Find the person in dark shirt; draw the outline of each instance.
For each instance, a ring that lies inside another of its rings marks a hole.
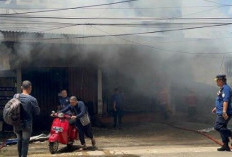
[[[90,122],[89,124],[85,126],[84,127],[80,121],[80,117],[81,118],[86,114],[88,114],[87,108],[86,107],[84,103],[85,102],[79,101],[77,100],[76,96],[71,96],[70,99],[70,105],[69,105],[60,111],[60,112],[67,113],[69,111],[71,111],[73,113],[73,117],[72,115],[71,119],[76,119],[76,125],[78,129],[80,142],[81,142],[82,146],[80,149],[80,150],[87,149],[86,143],[85,140],[85,135],[91,139],[92,145],[94,147],[96,143],[94,138],[93,136],[91,124]]]
[[[61,97],[59,99],[59,104],[57,110],[58,108],[58,111],[64,108],[70,104],[69,102],[69,98],[67,92],[67,90],[62,90],[61,93]]]
[[[114,128],[121,128],[122,121],[123,109],[123,99],[122,95],[119,91],[118,88],[115,88],[115,92],[111,99],[112,99],[113,108],[114,124]]]
[[[37,100],[32,96],[30,94],[32,90],[32,87],[31,82],[26,80],[27,81],[23,81],[21,88],[22,88],[22,92],[19,96],[19,100],[21,101],[21,123],[15,126],[14,127],[14,132],[16,133],[18,141],[18,153],[19,157],[27,157],[28,150],[30,137],[31,137],[32,129],[33,116],[38,115],[39,115],[40,111]],[[13,96],[16,98],[16,95]]]

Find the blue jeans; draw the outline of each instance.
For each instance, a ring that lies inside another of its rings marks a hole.
[[[21,157],[27,157],[28,152],[29,142],[31,135],[32,131],[32,127],[30,126],[32,126],[31,122],[26,121],[24,122],[19,126],[14,127],[14,130],[17,136],[18,142],[18,156]]]
[[[227,128],[227,125],[229,121],[231,118],[231,116],[228,116],[230,117],[226,120],[224,119],[222,115],[217,115],[214,128],[220,133],[222,140],[222,141],[224,144],[228,144],[229,140],[229,136],[230,138],[232,134],[231,135],[231,131]]]

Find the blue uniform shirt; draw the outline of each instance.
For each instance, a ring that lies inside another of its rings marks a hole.
[[[66,98],[60,97],[59,100],[60,105],[62,109],[69,105],[69,97],[64,97]]]
[[[227,114],[232,115],[231,100],[231,89],[226,83],[219,91],[217,94],[218,95],[216,99],[216,114],[221,115],[222,115],[223,111],[223,102],[228,102],[228,105]]]
[[[112,103],[116,103],[116,109],[122,109],[123,102],[123,98],[121,94],[119,93],[117,93],[113,95],[111,99],[112,99]]]

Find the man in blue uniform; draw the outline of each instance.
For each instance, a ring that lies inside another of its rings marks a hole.
[[[217,94],[216,103],[215,108],[213,108],[212,112],[217,114],[214,128],[220,133],[222,139],[223,145],[222,147],[217,149],[219,151],[230,151],[230,149],[228,145],[229,141],[229,137],[231,137],[231,132],[227,127],[227,125],[229,121],[231,118],[232,113],[231,102],[231,89],[227,84],[227,82],[226,75],[217,75],[215,79],[216,82],[220,89],[219,90]]]
[[[118,88],[115,88],[115,92],[111,99],[112,99],[113,107],[114,123],[114,128],[121,128],[122,121],[123,109],[123,98],[121,93],[120,93]]]
[[[61,93],[61,98],[60,96],[59,101],[58,110],[60,110],[64,108],[69,105],[69,97],[67,95],[67,90],[62,90]]]

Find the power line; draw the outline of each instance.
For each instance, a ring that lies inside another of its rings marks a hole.
[[[39,16],[35,17],[37,16],[30,17],[32,16],[27,17],[29,16],[11,16],[15,14],[0,14],[0,17],[5,17],[10,18],[8,17],[17,18],[41,18],[56,19],[80,19],[78,20],[85,19],[92,19],[97,20],[95,19],[100,19],[100,18],[94,17],[90,18],[80,17],[53,17],[55,16],[49,17]],[[216,9],[223,7],[228,7],[226,6],[220,6],[222,7],[211,8],[213,9],[204,10],[199,12],[195,12],[188,14],[184,15],[186,16],[200,13],[205,12]],[[152,19],[161,20],[167,20],[176,19],[180,19],[180,16],[175,16],[177,17],[163,18],[154,18]],[[142,19],[146,18],[146,20],[150,19],[149,18],[149,17],[147,18],[148,17],[137,18],[129,17],[131,18],[124,18],[125,20],[130,20],[128,19],[134,20],[138,20],[144,18]],[[107,19],[119,19],[117,20],[121,19],[122,20],[123,18],[102,18],[102,19],[106,20]],[[225,18],[213,18],[215,17],[211,18],[212,19],[227,19]]]
[[[168,41],[164,42],[166,41],[162,42],[157,41],[155,42],[162,43],[168,43],[183,42],[188,42],[190,41],[188,40],[186,40],[182,41],[184,40],[178,41],[174,40],[176,41]],[[226,39],[231,39],[231,37],[227,37],[223,38],[219,38],[207,39],[205,40],[211,40]],[[41,32],[47,32],[45,31],[54,30],[58,28],[56,27],[54,28],[49,28],[48,30],[44,30]],[[191,41],[195,41],[200,39],[194,39],[196,40],[191,39],[193,40],[190,40],[191,43]],[[90,37],[89,38],[93,36],[85,36],[86,38]],[[42,31],[38,32],[33,32],[35,33],[39,33]],[[84,38],[82,37],[75,37],[78,38]],[[48,40],[50,39],[50,38],[45,39]],[[57,38],[60,39],[64,39],[62,38]],[[34,40],[32,39],[27,39],[30,40]],[[55,39],[56,38],[52,38],[51,39]],[[7,26],[6,29],[8,28]],[[25,40],[27,40],[26,38]]]
[[[162,44],[163,42],[164,44],[169,43],[176,43],[180,42],[178,43],[187,42],[201,41],[203,39],[198,39],[200,38],[196,39],[192,39],[190,40],[188,39],[182,40],[176,41],[178,40],[163,41],[154,41],[160,43]],[[224,37],[222,38],[212,38],[208,39],[210,38],[206,38],[203,40],[211,41],[212,40],[227,39],[232,39],[232,37]]]
[[[21,20],[17,22],[15,20],[5,19],[1,20],[4,21],[10,21],[7,23],[2,22],[2,26],[7,25],[13,25],[11,24],[17,25],[14,27],[18,27],[18,25],[25,24],[29,24],[33,25],[37,24],[50,26],[53,25],[53,26],[56,25],[60,26],[57,29],[81,25],[90,25],[109,26],[114,26],[133,27],[142,27],[161,26],[167,25],[170,27],[172,27],[172,25],[193,25],[212,24],[227,24],[231,22],[226,22],[224,21],[225,19],[230,20],[232,20],[232,18],[182,18],[178,18],[178,20],[202,20],[204,19],[205,22],[160,22],[152,23],[154,22],[140,23],[131,23],[129,22],[125,23],[119,22],[121,23],[85,23],[87,22],[79,23],[61,22],[55,22],[37,21],[26,21],[22,22]],[[210,19],[211,20],[215,20],[217,19],[218,22],[212,22],[206,21]],[[131,18],[109,18],[112,19],[124,19],[126,20]],[[160,19],[154,18],[147,18],[145,19],[151,19],[158,20]],[[133,20],[137,19],[141,19],[141,18],[132,18]],[[219,19],[223,20],[222,22],[218,21]],[[89,19],[93,19],[91,18],[86,18]],[[99,18],[102,19],[106,19],[104,18]],[[51,29],[54,30],[55,28]]]
[[[221,20],[219,19],[224,20],[228,19],[232,20],[232,18],[226,17],[211,17],[193,18],[187,18],[175,17],[165,18],[147,17],[99,17],[101,18],[93,17],[63,17],[45,16],[12,16],[4,15],[0,14],[0,17],[5,18],[23,18],[28,19],[26,18],[33,19],[56,19],[73,20],[93,20],[91,19],[98,20],[168,20],[172,19],[183,20]]]
[[[58,22],[44,22],[40,21],[36,22],[15,22],[11,21],[7,23],[3,23],[0,25],[7,25],[18,24],[15,26],[25,24],[36,25],[40,24],[41,25],[67,25],[71,26],[84,25],[92,25],[109,26],[152,26],[169,25],[167,26],[171,27],[171,25],[195,25],[212,24],[227,24],[232,23],[232,21],[230,22],[174,22],[168,23],[162,22],[150,23],[152,22],[146,23],[132,23],[128,22],[124,23],[99,23],[101,22],[93,23],[76,23]]]
[[[165,49],[154,47],[155,46],[140,44],[142,43],[138,42],[132,40],[126,39],[121,36],[113,36],[107,32],[102,30],[101,31],[103,32],[109,34],[104,37],[113,37],[118,38],[131,43],[137,44],[143,46],[149,47],[153,49],[160,50],[167,52],[167,51],[170,52],[174,52],[182,54],[188,54],[203,55],[221,55],[232,54],[232,52],[228,52],[214,53],[210,52],[212,53],[198,53],[183,51],[176,51]],[[99,30],[101,30],[93,26],[91,27]],[[26,39],[28,40],[34,40],[32,39]],[[21,39],[24,40],[25,40],[25,39]]]
[[[42,32],[44,32],[61,29],[64,28],[78,26],[105,26],[110,27],[108,26],[115,27],[129,27],[148,28],[155,28],[163,29],[165,28],[163,23],[154,23],[143,25],[145,24],[137,23],[122,23],[118,24],[110,23],[81,23],[77,24],[69,23],[56,23],[51,22],[51,25],[48,25],[48,23],[44,22],[41,23],[30,23],[30,25],[24,26],[23,25],[23,24],[25,25],[29,23],[20,23],[22,25],[12,26],[10,23],[1,25],[0,28],[4,28],[6,29],[10,27],[11,28],[21,28],[21,29],[25,27],[26,28],[32,28],[30,27],[37,28],[41,28],[41,24],[44,29],[45,26],[46,28]],[[224,24],[228,25],[232,24],[232,22],[230,23],[172,23],[175,24],[183,26],[183,24],[204,24],[211,24],[210,27],[212,24],[216,25]],[[168,31],[170,31],[180,30],[178,29],[180,28],[177,28],[173,29]],[[169,23],[167,23],[167,27],[171,27]],[[165,31],[160,31],[163,32],[167,31],[167,30],[163,30]],[[183,28],[184,31],[187,28]],[[162,28],[160,27],[162,24]],[[41,31],[37,31],[41,33]],[[204,25],[202,26],[205,27]],[[192,27],[195,28],[197,27]],[[34,25],[36,24],[36,26]],[[57,27],[54,27],[55,26]],[[54,28],[51,28],[52,27]]]
[[[187,16],[201,13],[206,12],[207,12],[217,9],[227,7],[231,7],[229,6],[228,6],[224,5],[226,6],[221,6],[210,9],[204,10],[198,12],[190,13],[184,16]],[[174,18],[175,18],[175,17],[174,16]]]
[[[224,4],[213,1],[209,0],[202,0],[204,1],[216,4],[224,6],[231,6],[231,4]]]
[[[231,25],[232,23],[229,23],[225,24],[220,24],[214,25],[210,25],[195,27],[190,27],[175,29],[171,29],[156,31],[138,32],[140,33],[132,33],[116,34],[104,35],[100,35],[84,36],[78,36],[69,38],[68,39],[83,38],[92,38],[101,37],[116,36],[124,36],[139,35],[152,34],[159,33],[170,32],[175,31],[186,30],[190,30],[204,28],[216,27],[228,25]],[[67,38],[45,38],[41,40],[48,40],[63,39],[67,39]]]
[[[160,50],[166,52],[173,52],[171,53],[175,52],[181,54],[185,54],[200,55],[218,55],[225,54],[223,55],[228,54],[232,54],[232,52],[216,53],[198,53],[183,51],[175,51],[167,49],[159,48],[149,45],[145,45],[140,43],[140,42],[135,41],[123,38],[124,37],[115,36],[111,36],[109,37],[114,37],[119,39],[122,40],[123,40],[130,43],[137,44],[139,45],[148,47],[156,50]],[[98,30],[108,35],[110,35],[109,33],[105,31],[95,27],[92,28],[96,28],[94,29]]]
[[[77,19],[81,20],[82,19],[86,19],[91,20],[89,19],[93,19],[95,20],[100,18],[84,18],[68,17],[69,18],[65,17],[67,18],[59,17],[48,17],[49,18],[64,19]],[[191,19],[189,18],[181,18],[178,16],[174,17],[168,18],[153,18],[153,20],[167,20],[182,19]],[[110,20],[115,19],[119,19],[123,20],[121,19],[130,20],[128,19],[133,20],[138,20],[142,18],[125,18],[127,19],[123,18],[104,18],[104,20],[108,19]],[[197,12],[188,14],[186,15],[191,15],[201,13],[206,11],[210,11],[209,10],[205,10],[203,11]],[[17,18],[32,18],[30,17],[24,17],[26,16],[22,17],[23,16]],[[35,17],[38,18],[47,18],[47,17]],[[220,19],[218,18],[213,18],[215,17],[211,18],[209,19]],[[214,8],[212,9],[217,9],[221,7],[216,7],[218,8]],[[13,17],[11,16],[4,16],[7,17]],[[227,18],[219,18],[221,19],[225,19]],[[58,27],[58,29],[61,29],[61,27]],[[204,19],[202,18],[197,18],[200,19]],[[147,19],[149,18],[144,17]],[[145,18],[143,17],[142,17],[143,19]],[[55,29],[56,28],[52,29],[55,30]],[[210,10],[212,10],[211,8]],[[1,18],[1,14],[0,16]],[[15,17],[17,17],[16,15]]]
[[[131,22],[125,23],[75,23],[51,22],[36,21],[30,22],[16,22],[12,21],[13,23],[10,22],[4,23],[0,26],[0,28],[4,26],[9,26],[17,28],[17,27],[21,27],[21,25],[27,25],[27,27],[31,26],[38,25],[38,27],[42,27],[44,28],[45,26],[49,27],[56,26],[58,27],[50,28],[49,29],[42,31],[44,32],[54,30],[56,30],[69,27],[80,26],[94,26],[94,25],[98,26],[117,27],[128,27],[147,28],[157,28],[161,29],[168,27],[172,27],[172,28],[176,27],[180,25],[182,26],[186,25],[196,25],[215,24],[230,24],[231,22],[208,22],[180,22],[164,23],[160,22],[156,23],[151,22],[147,23],[129,23]],[[162,25],[162,28],[161,27]]]
[[[154,19],[161,20],[168,20],[181,19],[181,18],[177,16],[178,17],[164,18],[156,18]],[[61,26],[63,27],[58,26],[60,27],[50,29],[47,31],[59,29],[65,28],[70,26]],[[88,19],[88,20],[92,19],[96,20],[96,18],[78,18],[81,19]],[[200,12],[197,12],[193,13],[189,14],[189,15],[196,14],[200,13]],[[200,11],[202,12],[206,11],[210,11],[208,10],[203,10],[205,11]],[[108,19],[116,19],[114,18],[107,18]],[[10,16],[4,16],[7,17],[12,17]],[[121,19],[125,19],[125,18],[119,18]],[[213,9],[217,9],[218,7],[217,8],[213,8]],[[42,17],[37,17],[40,18],[44,18]],[[134,17],[133,20],[136,20]],[[70,25],[71,28],[73,25]],[[129,18],[126,19],[127,21]],[[103,20],[106,20],[106,17],[105,19]],[[53,18],[55,17],[50,17]],[[56,17],[59,18],[61,17]],[[16,15],[15,17],[17,17]],[[21,18],[23,18],[22,16]],[[30,18],[29,16],[28,18]],[[119,19],[118,17],[117,19]],[[144,17],[143,18],[144,20]]]
[[[229,7],[227,6],[222,6],[214,8],[201,11],[197,12],[195,12],[184,15],[186,18],[186,16],[193,15],[205,12],[207,12],[217,9],[224,7]],[[181,17],[184,18],[182,17],[183,15],[179,16],[181,15],[177,16],[175,16],[168,19],[173,20],[174,20]]]
[[[157,31],[152,31],[137,33],[133,33],[117,34],[112,34],[108,36],[123,36],[138,35],[150,34],[159,33],[169,32],[176,31],[185,30],[189,30],[203,28],[215,27],[227,25],[231,25],[232,23],[226,23],[228,24],[223,24],[211,25],[207,26],[191,27],[184,28],[174,29],[163,30]],[[97,37],[105,37],[105,35],[98,35],[94,36],[90,36],[76,37],[78,38],[82,38]],[[76,38],[75,36],[74,38]]]
[[[16,15],[27,14],[38,13],[53,12],[59,11],[70,10],[78,9],[82,8],[95,7],[102,6],[113,5],[118,4],[131,2],[136,1],[138,0],[124,0],[126,1],[121,1],[109,3],[97,4],[93,5],[89,5],[76,7],[68,8],[52,9],[46,10],[32,11],[19,13],[5,14],[0,14],[1,15]]]
[[[184,18],[179,18],[178,16],[177,17],[171,17],[171,18],[156,18],[157,20],[174,20],[174,19],[184,19]],[[204,10],[199,12],[191,13],[190,14],[187,14],[187,15],[197,14],[201,12],[209,11],[209,10]],[[61,27],[58,27],[58,28],[54,28],[52,30],[55,30],[55,29],[61,29]],[[217,9],[221,7],[213,8],[213,9]],[[90,19],[90,18],[83,18],[83,19]],[[91,18],[96,20],[96,18]],[[6,16],[6,17],[10,17],[11,15],[10,16]],[[43,17],[39,17],[39,18],[43,18]],[[69,27],[69,26],[65,26],[65,27]],[[53,18],[52,16],[51,18]],[[124,19],[126,19],[124,18]],[[127,19],[128,20],[128,18]],[[212,10],[212,9],[211,9]],[[185,15],[186,16],[186,15]],[[23,17],[22,18],[23,18]],[[30,17],[29,17],[30,18]],[[59,18],[59,17],[58,17]],[[72,17],[71,18],[72,18]],[[109,19],[109,18],[108,18]],[[112,19],[112,18],[111,18]],[[117,18],[118,19],[118,18]],[[144,18],[143,18],[144,19]],[[186,18],[187,19],[187,18]],[[203,19],[203,18],[202,19]],[[212,18],[211,18],[212,19]],[[135,19],[134,19],[135,20]],[[71,27],[71,26],[70,26]]]
[[[130,10],[134,10],[138,9],[145,10],[162,9],[169,9],[184,8],[211,8],[216,6],[214,5],[210,6],[171,6],[155,7],[114,7],[108,8],[110,7],[106,8],[93,8],[95,7],[87,8],[81,8],[79,9],[90,10],[112,10],[110,9],[115,10],[113,9],[117,10],[121,10],[123,9]],[[61,8],[39,8],[23,7],[11,7],[8,9],[16,9],[20,10],[25,9],[35,10],[42,9],[46,10],[49,9],[63,9]],[[1,9],[1,5],[0,7]],[[5,10],[5,7],[4,8]]]

